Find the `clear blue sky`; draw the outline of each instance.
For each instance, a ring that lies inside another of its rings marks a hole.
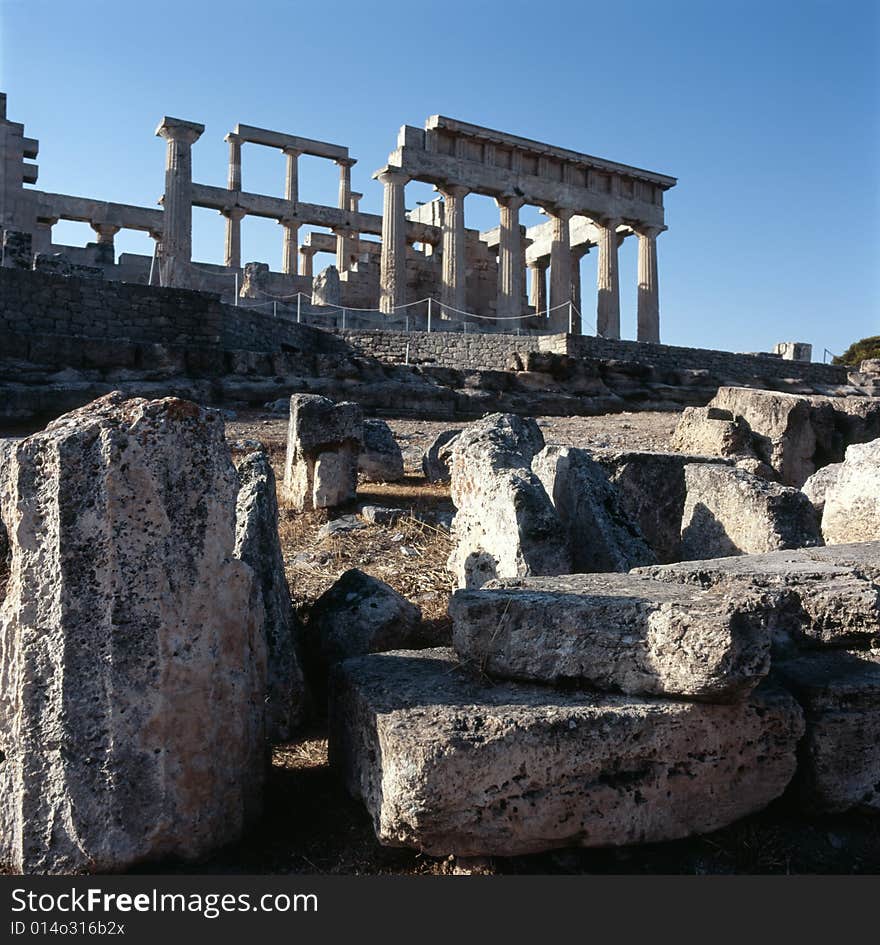
[[[627,0],[606,3],[569,0],[415,3],[338,0],[88,2],[84,0],[0,0],[0,87],[9,93],[9,117],[26,123],[26,133],[41,140],[39,188],[153,206],[163,187],[164,142],[152,135],[163,114],[204,122],[207,131],[194,149],[194,176],[204,182],[225,185],[227,150],[222,137],[237,121],[345,144],[358,160],[352,177],[366,210],[381,211],[381,187],[369,178],[393,148],[398,127],[440,113],[677,176],[680,184],[666,195],[668,231],[659,240],[662,334],[667,343],[765,351],[777,340],[802,340],[839,353],[852,340],[880,332],[880,6],[878,2]],[[244,188],[281,195],[284,163],[280,152],[244,147]],[[244,221],[243,257],[280,266],[281,228],[269,221]],[[335,204],[337,169],[327,161],[301,160],[302,198]],[[194,212],[194,258],[222,262],[223,222],[215,212]],[[620,253],[624,336],[634,337],[637,255],[630,239]],[[467,197],[466,225],[483,228],[497,224],[497,211],[487,198]],[[594,309],[595,252],[584,263],[584,309]],[[59,225],[58,238],[82,244],[94,236],[84,224]],[[133,233],[118,237],[119,249],[149,252],[149,238]],[[428,187],[408,186],[407,205],[431,196]]]

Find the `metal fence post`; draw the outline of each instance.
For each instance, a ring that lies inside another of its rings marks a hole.
[[[428,301],[427,316],[427,332],[430,333],[431,331],[432,315],[432,300],[430,296],[427,301]]]
[[[297,292],[297,323],[301,323],[301,293]]]
[[[239,305],[239,278],[237,270],[234,274],[235,284],[235,296],[234,305],[237,306]]]

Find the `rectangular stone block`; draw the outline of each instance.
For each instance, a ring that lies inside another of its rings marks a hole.
[[[711,701],[730,701],[746,696],[770,670],[770,639],[760,598],[658,582],[631,575],[609,574],[527,578],[515,581],[494,581],[477,591],[457,591],[448,606],[453,620],[453,643],[461,658],[494,677],[552,684],[573,683],[602,691],[691,697]]]
[[[786,692],[763,685],[744,703],[716,705],[580,693],[561,693],[545,687],[510,683],[488,686],[462,669],[449,649],[376,654],[350,660],[337,667],[331,691],[330,761],[341,770],[350,791],[365,802],[381,844],[416,848],[433,855],[519,855],[568,846],[611,846],[667,840],[717,829],[759,809],[782,793],[796,769],[795,748],[803,732],[802,713]]]

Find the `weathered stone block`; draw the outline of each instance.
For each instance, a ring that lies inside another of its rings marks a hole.
[[[822,544],[818,517],[808,498],[799,490],[769,482],[740,469],[718,464],[694,464],[685,466],[686,498],[681,525],[681,554],[684,559],[712,558],[738,554],[758,554],[775,550]]]
[[[369,482],[396,482],[404,477],[404,468],[402,452],[388,424],[380,419],[364,419],[363,424],[363,448],[358,460],[358,468],[361,475]]]
[[[237,478],[225,444],[221,416],[181,400],[126,400],[117,392],[57,420],[44,430],[15,445],[4,467],[0,503],[12,550],[9,584],[0,613],[0,753],[0,860],[19,872],[110,872],[169,855],[193,860],[237,838],[260,811],[263,778],[266,657],[262,611],[251,567],[234,558]]]
[[[637,569],[635,573],[660,581],[683,583],[705,588],[727,586],[732,595],[759,593],[764,596],[769,625],[776,651],[785,652],[795,644],[799,646],[834,646],[869,647],[880,635],[880,542],[778,551],[766,554],[700,560]]]
[[[803,805],[812,813],[837,813],[853,809],[880,814],[880,650],[870,652],[853,652],[841,651],[805,655],[797,659],[774,663],[773,675],[792,692],[803,708],[806,720],[806,733],[799,749],[799,765],[794,787]]]
[[[452,528],[452,536],[455,543],[448,565],[462,587],[477,587],[494,578],[571,572],[570,560],[561,522],[541,482],[528,466],[543,443],[543,438],[535,422],[510,414],[493,414],[467,428],[459,436],[452,456],[451,495],[457,511]]]
[[[654,563],[656,558],[636,525],[623,510],[617,491],[602,468],[586,450],[568,447],[548,446],[533,459],[532,468],[542,483],[564,525],[573,571],[582,572],[627,571],[634,567]]]
[[[450,650],[392,652],[350,660],[337,667],[331,692],[330,761],[340,768],[350,791],[365,802],[381,844],[414,847],[433,855],[519,855],[568,846],[614,846],[672,839],[717,829],[763,807],[782,793],[796,769],[796,745],[803,732],[802,714],[791,696],[780,690],[760,685],[747,701],[729,705],[642,699],[628,696],[561,692],[533,685],[506,683],[488,686],[460,668]]]
[[[869,443],[849,446],[846,451],[845,461],[824,477],[822,491],[824,499],[822,518],[822,534],[827,544],[838,544],[874,540],[880,537],[880,438]],[[817,485],[810,480],[812,493]]]
[[[262,611],[268,663],[266,702],[266,735],[271,742],[287,741],[302,719],[306,702],[305,684],[297,652],[300,629],[292,607],[278,531],[278,511],[274,473],[266,453],[261,450],[247,455],[238,466],[240,485],[236,506],[236,528],[235,557],[250,566],[256,578],[254,589],[258,597],[256,612]]]
[[[426,479],[430,482],[441,482],[450,480],[450,468],[453,450],[458,436],[461,432],[460,427],[442,431],[436,436],[424,454],[422,461],[422,468]]]
[[[448,608],[453,621],[453,644],[462,659],[495,677],[535,682],[577,684],[606,692],[693,697],[715,702],[743,698],[769,672],[770,638],[760,596],[717,589],[709,590],[658,582],[640,576],[620,574],[587,574],[491,582],[477,591],[456,591]]]
[[[711,407],[687,407],[683,410],[670,444],[672,449],[678,452],[707,456],[731,457],[738,456],[752,456],[749,426],[741,419],[734,417],[730,411],[718,409]]]

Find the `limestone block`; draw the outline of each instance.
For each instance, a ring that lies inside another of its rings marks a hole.
[[[833,463],[818,469],[803,485],[802,490],[821,517],[824,509],[826,493],[834,484],[843,468],[843,463]]]
[[[684,560],[744,554],[757,554],[775,550],[808,546],[823,543],[817,515],[808,498],[799,490],[766,481],[737,468],[711,464],[695,464],[684,467],[687,493],[681,528],[681,553]]]
[[[663,583],[628,574],[589,574],[490,582],[478,591],[456,591],[448,609],[453,621],[453,644],[462,660],[495,677],[535,682],[577,684],[607,692],[694,697],[710,701],[729,701],[745,697],[769,671],[770,638],[760,596]]]
[[[457,510],[452,527],[453,548],[448,564],[461,587],[478,587],[495,577],[517,577],[532,574],[569,573],[571,566],[562,524],[541,482],[528,466],[535,454],[543,445],[543,438],[535,421],[510,414],[492,414],[465,429],[459,436],[454,450],[451,474],[451,495]]]
[[[811,401],[809,397],[750,388],[721,387],[709,407],[730,411],[733,416],[744,420],[751,431],[751,443],[755,454],[777,472],[782,483],[799,488],[830,453],[833,445],[834,423],[834,412],[829,403]]]
[[[450,466],[454,447],[458,436],[461,432],[461,428],[455,428],[442,431],[437,435],[423,455],[422,468],[426,479],[430,482],[441,482],[450,480]]]
[[[354,499],[356,494],[358,458],[363,442],[363,419],[361,407],[355,403],[344,402],[337,404],[325,397],[307,394],[296,394],[291,397],[284,485],[285,498],[296,509],[332,508]]]
[[[422,611],[384,582],[355,568],[347,571],[312,605],[304,635],[304,647],[310,678],[317,692],[323,696],[326,692],[326,677],[330,667],[347,658],[385,651],[418,646]]]
[[[402,452],[388,424],[380,419],[364,419],[363,424],[363,434],[364,438],[363,449],[359,456],[358,463],[359,472],[368,482],[396,482],[404,477],[404,468]]]
[[[637,525],[648,544],[661,562],[676,561],[680,556],[680,530],[686,495],[684,466],[690,463],[717,462],[717,458],[693,455],[647,451],[626,451],[622,452],[596,452],[593,457],[603,468],[617,492],[623,513]]]
[[[586,450],[568,447],[548,446],[533,459],[532,468],[542,483],[563,523],[574,571],[581,572],[627,571],[634,567],[655,563],[656,557],[645,541],[637,525],[623,510],[618,493],[601,467]]]
[[[235,557],[251,567],[256,577],[255,589],[264,615],[263,635],[266,641],[268,666],[266,702],[266,735],[271,742],[286,741],[302,719],[306,701],[305,684],[297,652],[300,629],[292,607],[290,592],[287,584],[278,530],[278,511],[274,473],[266,453],[262,450],[248,454],[237,467],[241,485],[237,496]]]
[[[864,541],[872,541],[880,537],[880,438],[869,443],[848,446],[845,459],[833,475],[832,481],[826,483],[824,491],[824,507],[822,515],[822,533],[827,544],[837,544]]]
[[[710,407],[685,407],[674,432],[670,445],[672,450],[677,452],[708,456],[728,457],[752,455],[749,427],[742,420],[735,417],[728,411]]]
[[[331,265],[320,272],[313,278],[312,287],[312,305],[318,306],[327,305],[337,306],[341,305],[341,285],[339,272],[336,266]]]
[[[812,813],[837,813],[854,809],[876,814],[880,813],[880,651],[868,652],[833,651],[807,655],[774,664],[774,676],[792,692],[803,708],[806,721],[806,734],[799,750],[799,766],[794,786],[801,803]]]
[[[660,581],[678,582],[705,588],[727,586],[732,595],[760,593],[764,598],[775,650],[785,652],[795,646],[869,647],[880,635],[880,542],[777,551],[765,554],[700,560],[637,569],[635,573]]]
[[[880,374],[880,358],[875,358],[871,359],[866,359],[862,360],[859,369],[861,373],[870,374]]]
[[[715,830],[761,808],[782,793],[796,769],[795,749],[804,729],[801,711],[788,693],[762,684],[747,701],[725,705],[558,691],[542,686],[511,683],[488,685],[462,670],[449,649],[375,654],[339,664],[335,670],[330,709],[330,758],[343,774],[349,790],[365,802],[381,844],[411,847],[436,855],[518,855],[571,846],[613,846],[667,840]]]
[[[4,474],[0,516],[7,526],[12,550],[9,582],[0,617],[0,861],[18,872],[111,872],[166,856],[196,859],[237,838],[260,811],[264,769],[266,662],[262,607],[251,567],[234,557],[238,479],[230,459],[219,414],[182,400],[127,400],[117,392],[66,415],[15,446]]]

